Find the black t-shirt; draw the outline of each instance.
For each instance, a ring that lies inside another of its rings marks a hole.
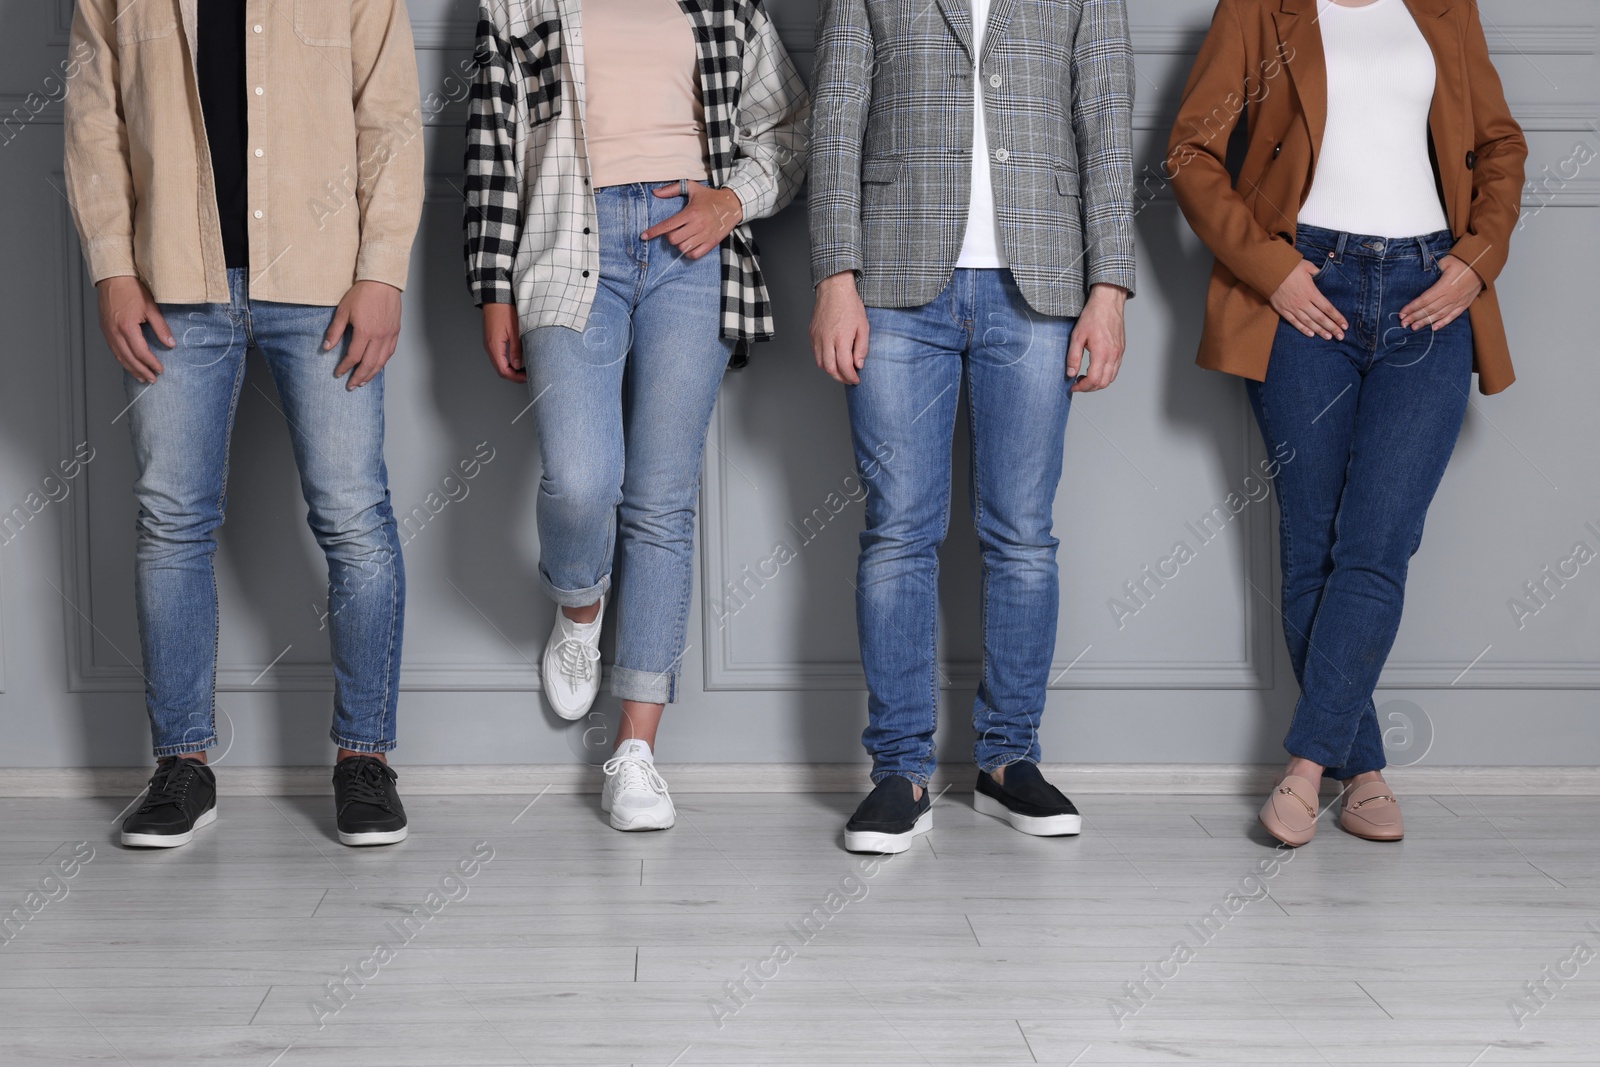
[[[199,94],[211,156],[226,264],[230,268],[249,268],[247,211],[247,150],[248,128],[245,77],[245,0],[200,0],[198,7],[197,73]]]

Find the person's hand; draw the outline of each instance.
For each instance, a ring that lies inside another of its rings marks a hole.
[[[401,291],[391,285],[373,280],[362,280],[355,283],[340,302],[324,338],[323,351],[329,351],[336,346],[348,327],[352,334],[346,354],[333,371],[335,377],[344,377],[348,372],[347,389],[352,390],[365,384],[380,372],[396,350],[401,322]]]
[[[1272,295],[1270,299],[1271,306],[1282,318],[1306,336],[1319,336],[1326,340],[1342,339],[1349,322],[1320,291],[1313,280],[1321,271],[1308,260],[1302,260]]]
[[[1110,385],[1116,378],[1125,349],[1124,308],[1128,291],[1118,286],[1101,283],[1092,286],[1088,300],[1073,329],[1067,352],[1066,377],[1070,379],[1078,376],[1086,349],[1089,357],[1089,365],[1082,378],[1073,385],[1071,392],[1097,391]]]
[[[486,303],[482,305],[483,329],[483,345],[497,374],[505,380],[521,383],[528,381],[520,341],[519,321],[515,304]]]
[[[743,218],[742,204],[737,195],[728,189],[713,189],[699,182],[687,181],[687,204],[682,210],[645,231],[640,237],[647,241],[663,235],[688,258],[697,259],[718,246]],[[665,199],[682,195],[678,182],[654,188],[654,196]]]
[[[1441,272],[1439,280],[1403,308],[1400,314],[1400,323],[1414,332],[1429,324],[1435,332],[1448,325],[1462,314],[1485,288],[1484,282],[1472,267],[1459,258],[1448,254],[1438,259]]]
[[[143,384],[153,384],[163,371],[162,365],[147,345],[141,326],[147,322],[159,340],[169,349],[176,347],[176,342],[148,289],[138,278],[131,276],[105,278],[97,284],[99,316],[102,333],[117,362]]]
[[[869,328],[864,306],[856,288],[853,271],[841,271],[822,280],[816,288],[816,297],[810,325],[810,337],[816,365],[836,381],[850,385],[859,384],[859,373],[866,359]]]

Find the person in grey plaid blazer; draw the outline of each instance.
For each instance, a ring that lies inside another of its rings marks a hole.
[[[809,207],[815,305],[810,334],[817,365],[846,387],[854,447],[868,493],[857,584],[857,621],[870,699],[865,735],[875,787],[845,828],[847,849],[898,853],[932,825],[928,795],[941,676],[937,663],[937,554],[949,521],[952,435],[962,388],[966,388],[972,444],[972,508],[983,564],[983,673],[974,708],[977,809],[1041,837],[1078,833],[1081,820],[1070,800],[1040,776],[1038,734],[1055,640],[1059,590],[1052,511],[1071,396],[1111,385],[1123,357],[1123,303],[1134,290],[1132,113],[1134,72],[1124,0],[823,0],[814,72]]]

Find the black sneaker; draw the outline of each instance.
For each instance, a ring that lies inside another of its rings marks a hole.
[[[341,843],[351,846],[385,845],[405,840],[407,834],[407,819],[395,786],[398,775],[382,761],[371,756],[352,756],[338,762],[333,773],[337,826]]]
[[[1054,836],[1075,835],[1081,831],[1081,817],[1074,805],[1063,793],[1044,779],[1034,763],[1024,760],[1005,765],[1004,784],[997,783],[988,773],[978,772],[973,805],[978,812],[1006,820],[1020,832],[1036,836]]]
[[[142,805],[122,823],[121,845],[133,847],[168,848],[184,845],[191,841],[196,830],[216,821],[216,785],[214,772],[201,761],[173,756],[161,758],[148,786]]]
[[[884,778],[861,803],[847,824],[845,831],[845,847],[848,851],[893,854],[908,850],[915,836],[928,832],[931,828],[931,800],[925,788],[920,799],[913,799],[913,784],[905,777],[892,776]]]

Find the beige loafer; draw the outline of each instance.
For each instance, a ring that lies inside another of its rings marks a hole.
[[[1310,841],[1314,835],[1317,823],[1317,785],[1302,777],[1290,775],[1280,780],[1269,795],[1259,814],[1259,821],[1267,832],[1285,845],[1298,847]]]
[[[1380,779],[1347,789],[1342,796],[1340,804],[1339,825],[1345,831],[1360,838],[1375,841],[1398,841],[1403,838],[1404,832],[1401,810],[1387,783]]]

